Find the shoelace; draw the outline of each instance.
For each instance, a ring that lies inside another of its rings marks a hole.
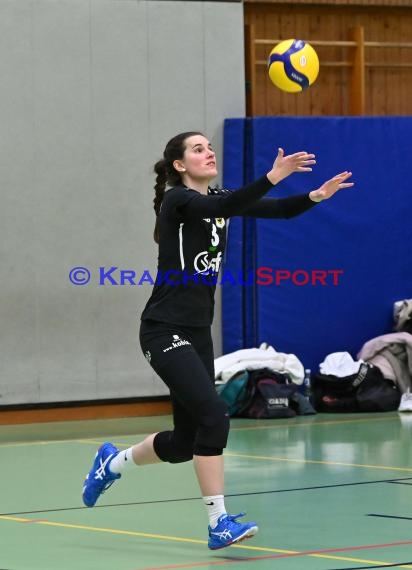
[[[235,524],[239,525],[242,523],[238,523],[236,519],[246,514],[245,512],[241,512],[241,513],[234,515],[227,514],[225,518],[220,523],[226,526],[223,530],[219,530],[219,525],[214,529],[210,531],[212,535],[216,536],[221,540],[227,541],[228,539],[232,539],[231,531],[233,531],[233,527],[231,525]]]
[[[237,522],[236,518],[237,519],[243,516],[245,516],[246,512],[240,512],[239,514],[233,515],[228,514],[226,518],[232,522],[238,523]],[[238,524],[240,524],[239,522]]]

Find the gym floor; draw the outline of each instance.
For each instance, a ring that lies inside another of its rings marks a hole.
[[[251,540],[214,552],[207,549],[207,520],[190,462],[178,465],[158,464],[139,468],[122,476],[101,498],[94,509],[84,508],[81,499],[82,482],[99,444],[109,439],[123,449],[142,439],[145,434],[170,428],[170,416],[0,426],[1,481],[0,490],[0,570],[154,570],[202,568],[301,570],[332,570],[395,567],[412,569],[412,414],[393,412],[378,414],[317,415],[283,420],[233,420],[226,457],[226,505],[230,513],[247,512],[247,518],[259,523],[259,533]]]

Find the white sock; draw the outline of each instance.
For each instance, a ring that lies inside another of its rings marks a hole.
[[[216,495],[214,496],[204,496],[203,500],[206,507],[209,520],[209,524],[212,529],[216,526],[218,519],[222,514],[226,514],[226,510],[224,500],[224,495]]]
[[[109,470],[113,473],[118,474],[133,469],[138,466],[134,461],[132,455],[132,447],[131,447],[123,451],[121,451],[109,462]]]

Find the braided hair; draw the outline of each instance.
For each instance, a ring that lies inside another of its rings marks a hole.
[[[156,182],[154,187],[155,191],[155,196],[153,200],[154,208],[156,216],[156,222],[154,232],[154,241],[159,244],[158,218],[165,193],[167,184],[172,187],[182,183],[181,175],[173,166],[174,161],[183,159],[185,148],[185,140],[190,137],[196,135],[201,135],[203,133],[190,131],[178,134],[169,141],[166,146],[163,154],[163,158],[154,164],[154,171],[156,175]]]

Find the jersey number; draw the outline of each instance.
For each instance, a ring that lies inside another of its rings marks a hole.
[[[215,247],[219,244],[219,235],[218,235],[216,227],[214,223],[212,223],[212,236],[211,245]]]

